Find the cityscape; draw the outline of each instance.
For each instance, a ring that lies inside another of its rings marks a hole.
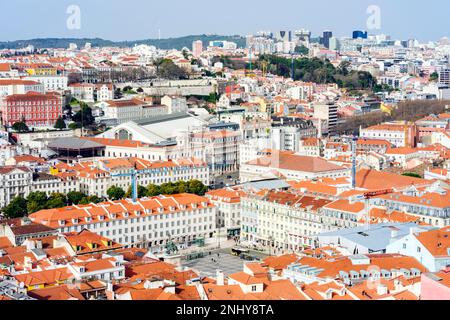
[[[164,36],[164,30],[141,40],[139,31],[128,30],[130,39],[106,38],[90,30],[81,35],[86,22],[82,4],[64,7],[64,32],[24,40],[18,31],[0,32],[0,299],[4,304],[14,300],[130,300],[213,301],[450,300],[450,50],[449,25],[442,33],[442,37],[424,40],[424,36],[401,38],[383,27],[383,6],[370,5],[361,13],[365,23],[344,32],[328,25],[325,16],[320,32],[299,20],[295,27],[265,30],[237,33],[234,25],[228,33],[209,33],[207,17],[203,33],[187,35],[180,24],[178,36]],[[274,314],[271,305],[266,303],[255,309],[242,309],[245,314]],[[211,315],[213,310],[206,309],[182,310],[177,314]]]

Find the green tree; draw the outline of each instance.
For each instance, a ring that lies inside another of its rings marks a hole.
[[[92,110],[87,104],[83,103],[80,104],[81,109],[73,116],[73,121],[74,121],[81,127],[86,127],[91,125],[95,122],[95,118],[92,114]]]
[[[165,183],[160,186],[160,190],[161,194],[168,195],[176,194],[177,192],[177,187],[174,183],[168,182],[170,183]]]
[[[151,197],[156,196],[161,194],[160,188],[159,186],[154,184],[150,184],[147,188],[147,196]]]
[[[75,122],[71,123],[70,123],[68,127],[70,128],[68,129],[75,130],[81,128],[81,124],[79,124]]]
[[[435,72],[431,74],[429,78],[430,81],[435,81],[439,79],[439,74],[436,72]]]
[[[81,200],[79,204],[82,205],[87,205],[93,203],[99,203],[103,201],[103,199],[98,197],[99,196],[93,195],[91,196],[86,196]]]
[[[143,186],[139,185],[137,186],[138,198],[142,198],[147,196],[147,189]],[[127,191],[125,197],[127,198],[131,198],[132,196],[132,191],[131,186],[130,186]]]
[[[411,172],[407,172],[402,174],[404,176],[417,178],[421,178],[423,177],[419,174]]]
[[[47,208],[48,197],[47,196],[45,192],[44,192],[36,191],[38,192],[34,192],[30,193],[27,199],[27,205],[28,213],[30,214]]]
[[[80,203],[83,198],[87,197],[86,195],[80,192],[74,191],[72,191],[67,194],[67,200],[69,205],[76,205]]]
[[[47,202],[46,208],[47,207],[48,209],[57,208],[61,208],[66,206],[67,204],[67,199],[66,195],[59,193],[54,193],[52,194],[51,194]]]
[[[305,55],[305,56],[309,54],[309,49],[305,46],[303,45],[299,45],[301,46],[296,46],[295,49],[295,53],[303,55]]]
[[[183,181],[179,181],[176,183],[177,187],[177,193],[184,193],[188,192],[189,188],[189,186],[187,182]]]
[[[15,122],[12,126],[13,130],[17,131],[18,132],[28,132],[30,131],[28,126],[26,124],[24,120],[21,121],[17,122]]]
[[[54,128],[61,130],[66,129],[66,127],[67,127],[65,122],[61,116],[59,116],[54,126]]]
[[[107,191],[108,198],[112,200],[118,200],[123,199],[125,195],[125,191],[121,188],[116,186],[111,186]]]
[[[27,207],[27,201],[25,198],[21,197],[16,197],[2,210],[5,217],[10,218],[18,218],[26,216],[28,212]]]
[[[201,181],[197,180],[190,180],[188,184],[189,188],[188,186],[189,193],[191,193],[203,196],[208,190],[208,189]]]
[[[158,77],[165,79],[175,80],[182,79],[187,79],[188,75],[186,71],[178,66],[174,64],[173,60],[167,59],[163,59],[161,60],[156,62],[157,72],[156,72]]]

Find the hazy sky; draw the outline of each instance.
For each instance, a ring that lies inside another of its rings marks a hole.
[[[382,33],[390,34],[397,39],[415,38],[422,41],[437,40],[444,36],[450,36],[450,0],[263,0],[228,0],[222,1],[206,0],[40,0],[0,0],[0,41],[29,39],[39,37],[97,37],[113,40],[134,40],[158,37],[158,28],[162,38],[205,33],[227,35],[235,34],[246,35],[261,30],[295,30],[303,27],[309,29],[316,35],[327,29],[333,30],[337,36],[349,36],[354,29],[366,29],[366,22],[370,15],[365,12],[370,5],[378,5],[381,11],[381,29],[368,32],[373,34]],[[81,12],[81,29],[68,29],[66,22],[69,16],[66,12],[69,5],[78,5]]]

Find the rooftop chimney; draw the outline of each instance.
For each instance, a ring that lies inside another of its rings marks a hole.
[[[379,284],[377,288],[377,294],[380,295],[386,295],[388,293],[388,289],[386,285],[382,284]]]
[[[216,275],[217,279],[217,285],[222,286],[224,285],[224,274],[222,270],[218,270],[216,271],[217,277]]]

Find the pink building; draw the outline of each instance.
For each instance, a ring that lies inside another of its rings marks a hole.
[[[446,267],[445,269],[439,272],[435,273],[423,273],[421,276],[421,300],[450,300],[450,267]]]
[[[33,92],[30,92],[25,94],[16,94],[3,97],[0,101],[0,111],[2,112],[3,124],[11,126],[16,122],[25,119],[26,124],[30,127],[53,127],[56,121],[63,113],[63,100],[60,95],[53,93],[49,93],[45,94]]]

